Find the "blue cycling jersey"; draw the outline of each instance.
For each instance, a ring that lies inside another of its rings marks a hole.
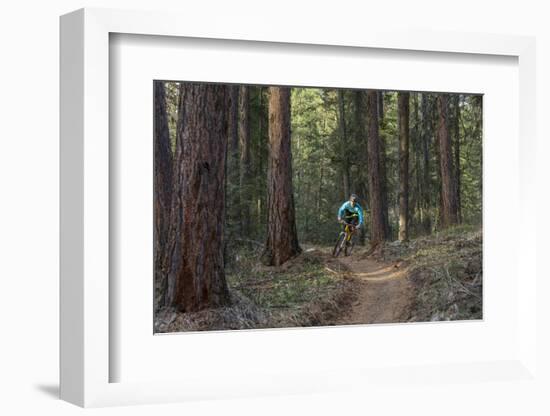
[[[356,201],[354,206],[352,206],[350,201],[345,201],[347,202],[343,203],[338,212],[338,217],[344,219],[351,214],[351,215],[356,214],[358,215],[359,219],[359,225],[363,225],[363,209]],[[346,210],[349,214],[346,215]]]

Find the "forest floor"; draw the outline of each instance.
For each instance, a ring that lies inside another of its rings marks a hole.
[[[337,259],[347,270],[347,277],[355,279],[357,288],[356,298],[349,309],[339,317],[337,324],[363,324],[380,323],[403,322],[408,320],[413,303],[414,289],[408,278],[407,268],[401,266],[401,262],[388,262],[377,260],[364,256],[355,255]]]
[[[303,253],[279,267],[266,267],[259,262],[259,253],[250,248],[236,252],[232,265],[227,271],[227,279],[233,304],[229,307],[186,314],[167,309],[157,314],[155,321],[155,332],[173,332],[211,330],[246,329],[410,322],[482,319],[482,231],[477,227],[457,227],[450,230],[415,239],[405,243],[395,242],[387,243],[373,251],[365,246],[356,246],[351,256],[334,258],[331,254],[332,247],[302,244]]]

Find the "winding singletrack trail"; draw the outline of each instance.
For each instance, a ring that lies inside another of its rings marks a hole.
[[[404,322],[408,320],[414,294],[412,286],[408,280],[406,268],[398,263],[384,263],[355,253],[348,257],[340,257],[335,260],[342,265],[345,270],[346,277],[356,280],[358,290],[356,299],[352,305],[350,310],[340,318],[339,324],[363,324]]]

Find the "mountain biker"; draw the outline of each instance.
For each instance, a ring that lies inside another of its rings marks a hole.
[[[359,229],[363,224],[363,210],[361,206],[357,202],[358,198],[356,194],[351,194],[348,201],[344,202],[341,206],[338,211],[338,222],[344,224],[344,228],[346,223],[355,225],[356,229]]]

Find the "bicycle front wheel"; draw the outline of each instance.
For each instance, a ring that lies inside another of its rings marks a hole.
[[[345,241],[345,233],[343,232],[341,232],[337,240],[332,253],[334,257],[338,257],[342,249],[343,244]]]
[[[350,256],[352,252],[355,242],[353,236],[347,243],[345,247],[345,256]]]

